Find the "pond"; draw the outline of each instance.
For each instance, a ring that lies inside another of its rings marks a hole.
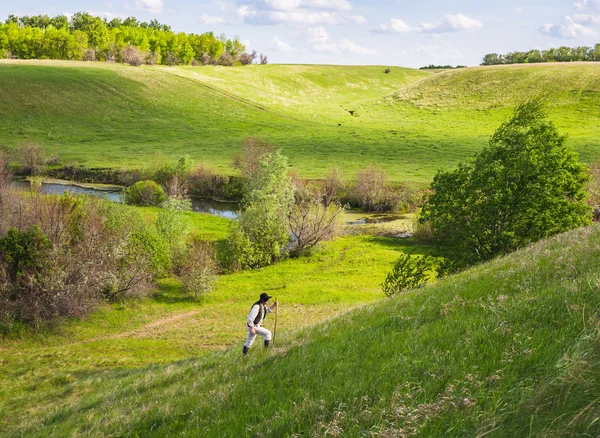
[[[101,186],[82,184],[76,184],[65,181],[58,182],[42,182],[41,192],[45,194],[62,194],[66,192],[101,197],[114,202],[123,202],[122,189],[115,186]],[[233,219],[237,218],[239,210],[239,204],[234,202],[224,202],[212,200],[196,198],[191,198],[193,211],[217,216],[229,219]],[[14,183],[16,187],[27,189],[30,187],[30,182],[26,180],[21,180]]]

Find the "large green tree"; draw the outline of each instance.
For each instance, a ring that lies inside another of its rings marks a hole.
[[[484,261],[509,252],[545,237],[588,224],[590,220],[590,210],[585,201],[586,196],[585,187],[588,177],[587,168],[578,161],[578,156],[566,143],[566,136],[559,134],[552,122],[547,120],[543,105],[538,99],[518,105],[510,119],[499,127],[492,137],[489,146],[467,162],[460,164],[455,171],[437,173],[432,184],[432,191],[424,207],[421,221],[430,221],[435,236],[445,254],[459,266]]]

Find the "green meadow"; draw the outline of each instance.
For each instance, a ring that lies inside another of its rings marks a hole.
[[[61,404],[68,399],[75,403],[85,403],[84,396],[95,384],[81,392],[79,385],[102,381],[114,373],[128,373],[148,367],[160,366],[226,349],[231,346],[241,357],[241,346],[246,336],[245,319],[250,307],[262,290],[277,296],[282,304],[278,314],[278,337],[332,318],[358,306],[383,299],[381,284],[400,252],[423,254],[430,252],[427,247],[409,239],[401,240],[368,234],[356,233],[325,244],[308,257],[286,260],[268,268],[220,276],[216,290],[199,302],[184,294],[178,281],[168,278],[159,281],[150,298],[121,305],[107,305],[81,321],[67,321],[51,329],[35,333],[28,330],[3,339],[0,348],[0,435],[20,434],[24,425],[47,407]],[[219,241],[226,237],[229,224],[227,220],[207,215],[188,213],[195,234]],[[141,210],[149,220],[153,220],[157,212],[156,208],[145,208]],[[273,329],[274,317],[269,317],[266,326]],[[258,342],[252,354],[260,354],[261,346]]]
[[[281,148],[293,167],[304,177],[317,178],[324,176],[331,167],[339,167],[348,176],[368,164],[379,165],[395,181],[429,182],[438,169],[452,167],[487,144],[489,137],[517,103],[529,96],[545,96],[548,101],[550,116],[585,162],[594,162],[600,154],[600,120],[599,116],[600,68],[597,63],[522,65],[461,69],[436,73],[395,67],[386,75],[383,67],[312,66],[292,65],[254,65],[241,68],[213,67],[134,67],[112,64],[47,61],[1,61],[0,66],[0,139],[10,148],[27,141],[38,142],[60,157],[64,164],[75,163],[85,166],[140,168],[154,161],[175,160],[188,152],[196,162],[211,165],[221,173],[232,173],[231,159],[244,139],[251,136],[260,137]]]
[[[409,242],[365,236],[343,238],[324,247],[308,259],[291,260],[263,270],[222,277],[217,290],[201,307],[178,296],[177,285],[163,280],[153,300],[126,307],[101,310],[85,321],[66,324],[56,333],[3,341],[0,387],[0,433],[4,436],[262,436],[266,437],[317,436],[597,436],[600,431],[600,358],[598,354],[600,294],[600,229],[596,226],[563,234],[510,255],[392,299],[382,299],[379,284],[399,250],[420,254],[424,249]],[[247,357],[242,357],[243,317],[257,290],[266,290],[280,298],[277,338],[271,351],[255,344]]]
[[[62,436],[343,437],[467,436],[490,437],[536,436],[545,437],[598,436],[600,432],[600,229],[597,225],[569,232],[392,298],[385,298],[380,286],[400,254],[434,255],[432,246],[414,238],[397,238],[414,227],[414,215],[405,215],[392,222],[345,226],[343,236],[319,245],[305,257],[289,258],[262,269],[219,275],[216,289],[197,301],[184,293],[180,281],[172,277],[158,279],[146,298],[102,306],[83,319],[70,319],[38,330],[22,327],[0,336],[0,437]],[[133,169],[190,154],[195,163],[206,163],[225,175],[233,173],[232,158],[245,138],[258,136],[283,149],[293,169],[308,178],[322,178],[331,167],[339,167],[347,178],[370,163],[385,169],[392,181],[430,182],[439,168],[451,168],[487,144],[490,135],[511,113],[514,106],[530,95],[546,98],[550,118],[588,164],[600,156],[600,64],[588,63],[501,66],[432,72],[392,67],[388,75],[383,67],[277,65],[234,67],[132,67],[114,64],[49,61],[0,61],[0,145],[12,148],[31,140],[60,156],[62,164]],[[278,330],[273,347],[265,351],[259,338],[246,357],[242,357],[246,314],[263,290],[279,299],[278,313],[267,317],[265,327]],[[221,245],[227,238],[231,222],[216,216],[185,212],[194,237]],[[127,207],[140,211],[150,224],[157,219],[159,208]],[[363,212],[346,211],[345,222],[358,222]]]

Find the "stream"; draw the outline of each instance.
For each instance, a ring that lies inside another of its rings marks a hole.
[[[55,194],[59,195],[68,192],[93,196],[101,197],[114,202],[123,202],[123,198],[122,189],[117,189],[112,187],[104,188],[98,188],[70,183],[66,182],[42,182],[41,192],[45,194]],[[239,204],[235,202],[224,202],[207,199],[191,198],[193,211],[201,213],[205,213],[229,219],[233,219],[237,218],[239,210]],[[21,180],[14,183],[16,187],[29,190],[30,182],[26,180]]]

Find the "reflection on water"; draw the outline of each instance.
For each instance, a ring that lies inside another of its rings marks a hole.
[[[114,202],[123,202],[123,196],[121,191],[117,190],[103,190],[95,188],[88,188],[75,185],[50,183],[42,183],[41,192],[45,194],[55,194],[59,195],[68,192],[93,196],[101,197]],[[194,198],[192,198],[192,205],[193,211],[210,214],[229,219],[234,219],[238,217],[239,205],[234,202],[224,202]],[[15,187],[26,189],[30,187],[29,181],[23,180],[14,182]]]

